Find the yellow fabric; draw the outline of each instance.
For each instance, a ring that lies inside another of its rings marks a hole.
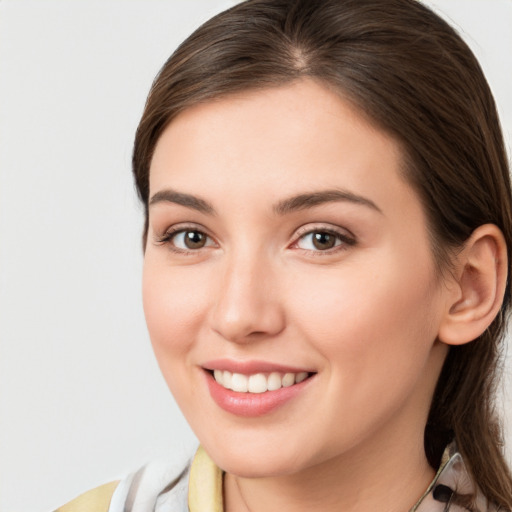
[[[107,512],[110,504],[113,493],[119,482],[112,482],[86,492],[67,504],[57,509],[55,512]]]
[[[223,484],[223,471],[215,465],[200,445],[192,462],[189,483],[188,502],[190,512],[223,512],[223,494],[222,490]]]

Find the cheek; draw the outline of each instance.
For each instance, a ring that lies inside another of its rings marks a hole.
[[[417,370],[425,363],[437,333],[438,306],[434,291],[435,274],[428,258],[402,258],[393,253],[385,254],[380,253],[378,258],[370,258],[363,264],[348,264],[342,267],[319,273],[303,273],[300,279],[289,285],[295,287],[288,296],[294,301],[295,320],[332,366],[340,365],[344,370],[338,373],[343,377],[347,372],[367,379],[369,374],[381,374],[384,378],[393,368],[405,374]],[[414,266],[408,264],[412,260],[416,262]]]
[[[323,357],[327,408],[323,412],[326,434],[340,424],[340,418],[344,418],[344,435],[340,435],[341,441],[334,439],[335,444],[349,438],[356,439],[381,426],[385,420],[398,415],[399,411],[408,409],[414,401],[419,404],[421,415],[428,404],[430,390],[436,377],[430,366],[431,350],[436,337],[437,307],[432,293],[433,275],[427,266],[422,271],[420,262],[414,275],[403,271],[403,265],[387,265],[381,260],[385,273],[375,270],[359,272],[357,268],[346,268],[337,273],[306,275],[296,282],[297,288],[291,289],[289,296],[294,298],[294,321],[313,349]]]
[[[174,361],[183,363],[182,357],[188,353],[193,343],[201,324],[201,313],[204,308],[202,304],[206,295],[200,285],[201,281],[193,266],[173,269],[148,253],[145,258],[143,274],[143,306],[149,333],[158,362],[162,366],[171,365]]]

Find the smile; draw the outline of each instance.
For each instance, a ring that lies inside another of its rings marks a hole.
[[[226,389],[241,393],[252,393],[257,394],[264,393],[268,391],[276,391],[282,388],[289,387],[299,383],[308,378],[308,372],[288,373],[272,372],[269,374],[261,373],[257,373],[250,375],[246,375],[239,373],[233,373],[227,370],[221,370],[217,369],[213,371],[213,375],[216,382]]]
[[[255,362],[232,362],[224,360],[209,363],[202,367],[211,398],[221,409],[236,416],[249,417],[256,417],[270,413],[306,393],[317,372],[310,372],[303,369],[254,361]]]

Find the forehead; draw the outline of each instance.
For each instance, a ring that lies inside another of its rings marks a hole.
[[[156,146],[150,170],[150,196],[162,188],[170,187],[185,192],[222,196],[226,202],[232,192],[239,198],[250,197],[258,190],[265,199],[279,200],[281,195],[299,193],[314,189],[342,187],[358,194],[364,193],[373,195],[375,200],[398,188],[410,196],[412,190],[401,176],[402,154],[399,144],[389,135],[372,124],[351,104],[326,87],[311,80],[303,80],[285,86],[241,93],[191,107],[176,117],[165,130]],[[394,201],[400,201],[399,193]]]

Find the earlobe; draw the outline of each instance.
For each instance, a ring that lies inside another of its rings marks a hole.
[[[447,305],[447,309],[441,323],[438,336],[440,341],[450,345],[459,345],[467,343],[479,337],[493,321],[500,309],[502,303],[505,290],[508,269],[506,244],[502,232],[495,224],[485,224],[476,229],[466,243],[463,249],[456,257],[455,291]]]

